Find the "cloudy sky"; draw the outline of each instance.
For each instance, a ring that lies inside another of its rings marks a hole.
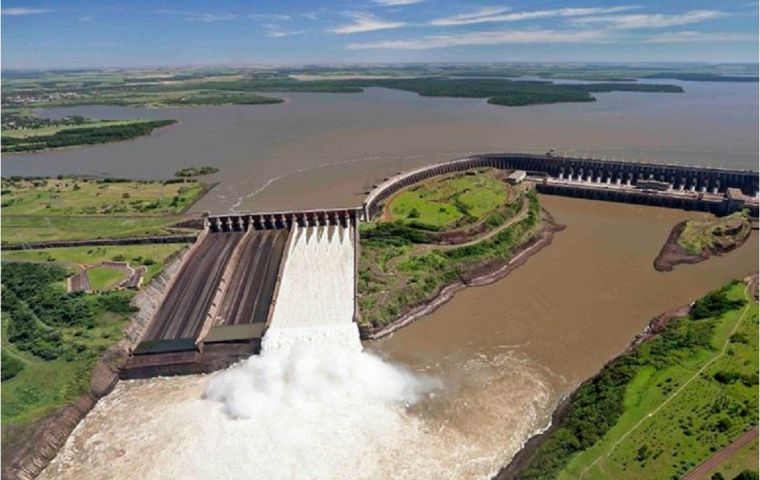
[[[728,0],[558,1],[541,0],[479,1],[408,0],[260,1],[115,1],[109,0],[23,1],[6,0],[2,2],[2,68],[57,68],[195,65],[226,65],[451,61],[651,61],[758,62],[758,5],[757,1]]]

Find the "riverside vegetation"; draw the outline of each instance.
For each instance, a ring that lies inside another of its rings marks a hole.
[[[758,423],[758,308],[743,282],[734,282],[708,294],[693,305],[688,315],[670,320],[662,332],[609,363],[597,376],[581,385],[571,398],[567,413],[511,479],[630,479],[649,478],[678,479],[698,464]]]
[[[44,178],[33,179],[13,177],[2,179],[2,210],[3,232],[2,242],[14,243],[53,240],[112,238],[131,236],[158,235],[186,231],[172,226],[183,219],[182,214],[207,191],[208,185],[197,181],[181,179],[165,181],[133,181],[121,179],[96,179],[76,177]]]
[[[306,92],[357,93],[366,88],[377,87],[410,91],[425,96],[475,98],[482,98],[495,105],[514,106],[568,102],[585,102],[594,101],[593,93],[623,91],[679,93],[683,91],[681,87],[674,85],[625,82],[620,81],[582,84],[558,84],[548,80],[517,80],[497,77],[512,77],[520,75],[520,71],[455,69],[443,69],[432,70],[420,67],[412,70],[403,68],[389,69],[382,78],[371,77],[343,79],[326,77],[304,80],[291,76],[292,70],[247,70],[191,71],[151,77],[108,72],[80,72],[49,74],[25,74],[20,72],[9,79],[2,99],[5,108],[19,108],[98,104],[160,107],[190,105],[256,104],[279,103],[284,100],[258,95],[262,92]],[[619,80],[619,77],[602,75],[597,72],[595,78]],[[472,78],[457,77],[470,73]],[[364,70],[356,69],[360,77]]]
[[[541,230],[541,212],[538,197],[534,190],[510,187],[489,170],[434,179],[402,191],[388,201],[383,218],[361,226],[361,254],[358,277],[359,304],[362,326],[372,329],[382,328],[410,309],[433,299],[446,285],[471,278],[489,267],[507,262],[517,249],[537,236]],[[469,241],[459,245],[443,244],[449,236],[457,231],[466,233],[459,239]]]
[[[94,293],[66,292],[66,278],[85,265],[98,265],[105,261],[128,262],[133,266],[146,266],[146,284],[159,273],[165,264],[186,246],[178,244],[56,248],[35,250],[3,251],[2,256],[2,413],[2,451],[12,452],[14,446],[31,435],[44,419],[89,392],[92,370],[100,354],[119,341],[134,309],[130,304],[135,292],[131,290],[111,290],[114,284],[123,273],[111,268],[94,268],[90,280]],[[69,238],[87,238],[165,232],[178,216],[206,191],[205,185],[195,181],[158,182],[76,178],[36,179],[3,179],[3,241],[57,240]],[[39,219],[39,227],[23,228],[17,219]],[[127,225],[111,219],[119,215],[130,215],[130,228],[115,228]]]
[[[41,128],[2,130],[2,152],[24,152],[37,151],[76,146],[98,144],[127,140],[150,134],[155,129],[175,124],[177,120],[133,121],[96,121],[88,120],[83,123],[71,125],[62,125]]]

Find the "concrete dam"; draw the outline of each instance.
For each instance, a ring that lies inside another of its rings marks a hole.
[[[224,367],[260,351],[263,337],[275,337],[285,329],[308,326],[314,328],[340,326],[355,330],[356,345],[360,345],[357,327],[353,320],[355,313],[356,231],[359,209],[280,212],[263,216],[259,214],[228,215],[221,217],[208,217],[204,231],[185,257],[177,274],[167,286],[165,296],[121,373],[123,378],[138,378],[151,376],[209,372]]]
[[[265,344],[277,349],[307,337],[348,344],[351,349],[361,349],[357,325],[357,303],[358,227],[360,220],[369,221],[376,217],[389,197],[411,185],[439,175],[487,167],[514,171],[534,183],[540,193],[713,212],[720,215],[746,207],[756,217],[758,213],[758,172],[557,157],[552,155],[514,154],[480,155],[423,167],[388,178],[370,192],[361,206],[353,208],[223,214],[205,217],[203,231],[185,256],[177,274],[165,285],[163,302],[157,307],[120,374],[124,378],[211,372],[260,352]]]

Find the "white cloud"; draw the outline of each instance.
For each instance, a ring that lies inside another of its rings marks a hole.
[[[181,17],[187,21],[209,22],[227,21],[236,19],[239,16],[235,14],[221,13],[188,12],[190,11],[167,9],[159,9],[152,12],[152,13],[160,15],[173,15]]]
[[[350,24],[330,29],[331,32],[341,34],[350,34],[380,30],[398,28],[404,26],[405,22],[396,22],[383,20],[373,15],[365,13],[354,13],[346,15],[354,19],[354,22]]]
[[[609,38],[607,34],[596,30],[578,31],[536,30],[507,30],[501,31],[474,32],[463,34],[428,36],[415,39],[401,40],[391,40],[374,42],[352,43],[348,45],[348,49],[393,49],[416,50],[463,46],[508,44],[515,43],[521,44],[530,43],[586,43],[603,41]]]
[[[421,0],[373,0],[373,2],[379,5],[384,6],[401,6],[415,4],[424,2]]]
[[[237,15],[233,14],[225,14],[203,13],[188,13],[184,15],[186,20],[194,21],[207,22],[211,22],[228,21],[237,18]]]
[[[679,14],[641,14],[598,16],[593,16],[582,18],[573,19],[571,22],[577,25],[598,25],[618,29],[627,29],[660,28],[696,23],[723,17],[727,13],[711,10],[694,10]]]
[[[487,7],[471,12],[432,20],[429,24],[437,26],[447,26],[462,25],[484,23],[495,23],[519,21],[542,18],[561,17],[578,17],[590,15],[597,15],[621,12],[633,9],[638,7],[632,6],[618,6],[614,7],[567,8],[519,12],[512,12],[508,7]]]
[[[755,34],[748,34],[720,32],[679,31],[654,35],[649,37],[644,40],[645,43],[678,43],[701,42],[757,42],[758,38]]]
[[[18,16],[40,14],[47,13],[52,10],[46,9],[41,9],[21,7],[17,7],[15,8],[3,8],[1,11],[2,15],[14,16]]]
[[[264,25],[266,37],[279,38],[297,35],[304,33],[304,31],[286,30],[277,25],[271,24]]]
[[[293,19],[290,15],[280,14],[251,14],[246,17],[254,20],[264,19],[265,20],[278,20],[285,21]]]

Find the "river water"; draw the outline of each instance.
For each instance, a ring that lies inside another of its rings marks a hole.
[[[382,340],[366,344],[359,358],[312,351],[283,354],[272,365],[255,363],[250,370],[277,388],[249,393],[274,398],[271,417],[234,418],[209,388],[221,375],[121,382],[82,423],[42,478],[487,478],[512,456],[532,433],[545,426],[557,401],[626,346],[653,316],[690,301],[733,278],[740,278],[757,270],[757,232],[745,246],[725,256],[658,274],[651,265],[674,223],[703,214],[673,210],[544,196],[541,201],[566,229],[555,236],[555,241],[506,278],[491,285],[466,290],[432,314]],[[398,170],[441,159],[485,151],[542,151],[551,146],[569,152],[668,162],[757,168],[757,85],[684,83],[684,95],[604,94],[596,103],[500,109],[474,100],[422,98],[412,94],[374,89],[363,95],[288,94],[287,105],[134,111],[135,116],[179,118],[182,124],[147,138],[121,144],[3,158],[4,174],[106,173],[121,176],[167,176],[184,165],[218,164],[223,170],[213,179],[222,183],[196,208],[210,210],[357,204],[365,187]],[[87,107],[70,112],[123,116],[124,109]]]

